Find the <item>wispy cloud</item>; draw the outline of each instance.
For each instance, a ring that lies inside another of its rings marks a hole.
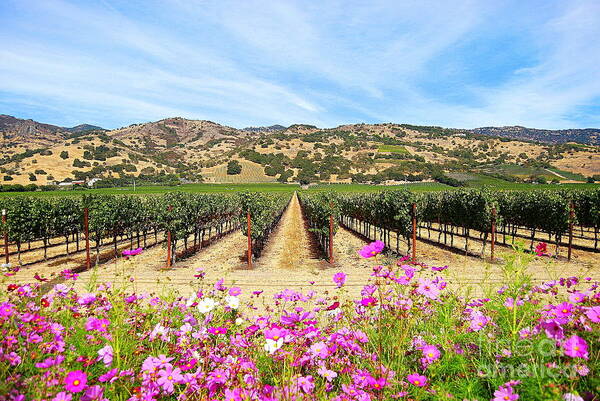
[[[561,3],[502,1],[375,1],[368,3],[337,0],[322,2],[249,0],[159,1],[9,0],[0,4],[0,105],[3,112],[64,125],[88,122],[113,127],[178,115],[190,118],[208,119],[236,126],[300,122],[328,126],[360,121],[373,122],[390,121],[466,127],[517,124],[552,128],[600,125],[600,117],[586,110],[600,106],[600,43],[600,4],[592,0]]]

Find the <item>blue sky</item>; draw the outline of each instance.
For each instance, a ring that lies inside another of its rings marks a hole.
[[[393,122],[468,128],[493,125],[516,125],[550,128],[600,127],[600,1],[540,0],[369,1],[187,0],[1,0],[0,11],[0,113],[65,126],[87,123],[112,128],[174,116],[209,120],[233,126],[309,123],[324,127],[361,122]]]

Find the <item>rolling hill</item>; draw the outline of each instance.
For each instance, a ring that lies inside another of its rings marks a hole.
[[[544,143],[505,137],[505,128],[492,129],[462,130],[399,124],[354,124],[325,129],[303,124],[238,129],[203,120],[190,120],[177,117],[110,130],[86,124],[68,128],[2,115],[0,119],[0,132],[2,136],[2,152],[0,156],[0,185],[15,184],[46,185],[65,180],[84,180],[101,177],[103,185],[115,185],[135,179],[141,182],[270,182],[274,181],[385,182],[436,180],[458,185],[451,173],[479,174],[505,180],[549,180],[570,181],[600,174],[600,152],[597,147],[586,144]],[[242,166],[241,174],[227,174],[227,163],[236,159]],[[580,135],[580,130],[566,130],[566,135]],[[554,134],[546,134],[546,142],[555,142]]]

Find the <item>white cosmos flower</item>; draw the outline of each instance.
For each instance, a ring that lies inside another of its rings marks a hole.
[[[188,298],[188,299],[185,306],[190,307],[192,306],[195,301],[196,303],[197,296],[195,292]]]
[[[229,296],[229,295],[225,297],[225,301],[226,305],[230,307],[232,309],[238,309],[240,304],[239,298],[234,296]]]
[[[216,301],[211,298],[205,298],[201,300],[198,303],[197,307],[198,311],[204,314],[208,313],[214,309],[218,304]]]
[[[265,350],[270,354],[272,354],[282,347],[283,343],[283,338],[279,338],[277,341],[270,339],[266,339],[266,343],[264,346]]]
[[[244,320],[242,318],[238,318],[235,320],[235,324],[238,325],[238,326],[243,324]]]

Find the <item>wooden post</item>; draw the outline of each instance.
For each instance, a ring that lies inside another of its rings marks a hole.
[[[329,263],[332,264],[334,263],[333,246],[333,230],[334,232],[333,216],[332,211],[329,217]],[[333,204],[334,203],[330,202],[330,208],[333,209]]]
[[[167,231],[167,268],[171,268],[172,266],[172,241],[171,230]],[[169,212],[172,211],[172,206],[169,206],[168,209]]]
[[[248,242],[247,249],[247,265],[248,269],[252,269],[252,248],[251,227],[251,217],[250,212],[247,212],[247,244]]]
[[[569,232],[568,253],[568,259],[570,262],[572,255],[572,251],[573,231],[573,225],[575,216],[575,212],[573,203],[571,201],[570,205],[569,220]]]
[[[496,232],[496,222],[497,212],[495,207],[493,207],[492,210],[492,215],[491,236],[491,261],[494,261],[495,244]]]
[[[413,203],[412,206],[412,259],[413,263],[416,262],[416,225],[417,227],[416,218],[416,203]]]
[[[89,234],[89,210],[86,206],[86,208],[84,208],[84,231],[86,247],[86,269],[90,269],[91,267],[90,249]]]
[[[3,237],[4,243],[5,263],[8,265],[10,262],[9,254],[8,235],[7,218],[7,214],[5,209],[3,209],[2,212],[2,223],[4,230],[4,239]]]

